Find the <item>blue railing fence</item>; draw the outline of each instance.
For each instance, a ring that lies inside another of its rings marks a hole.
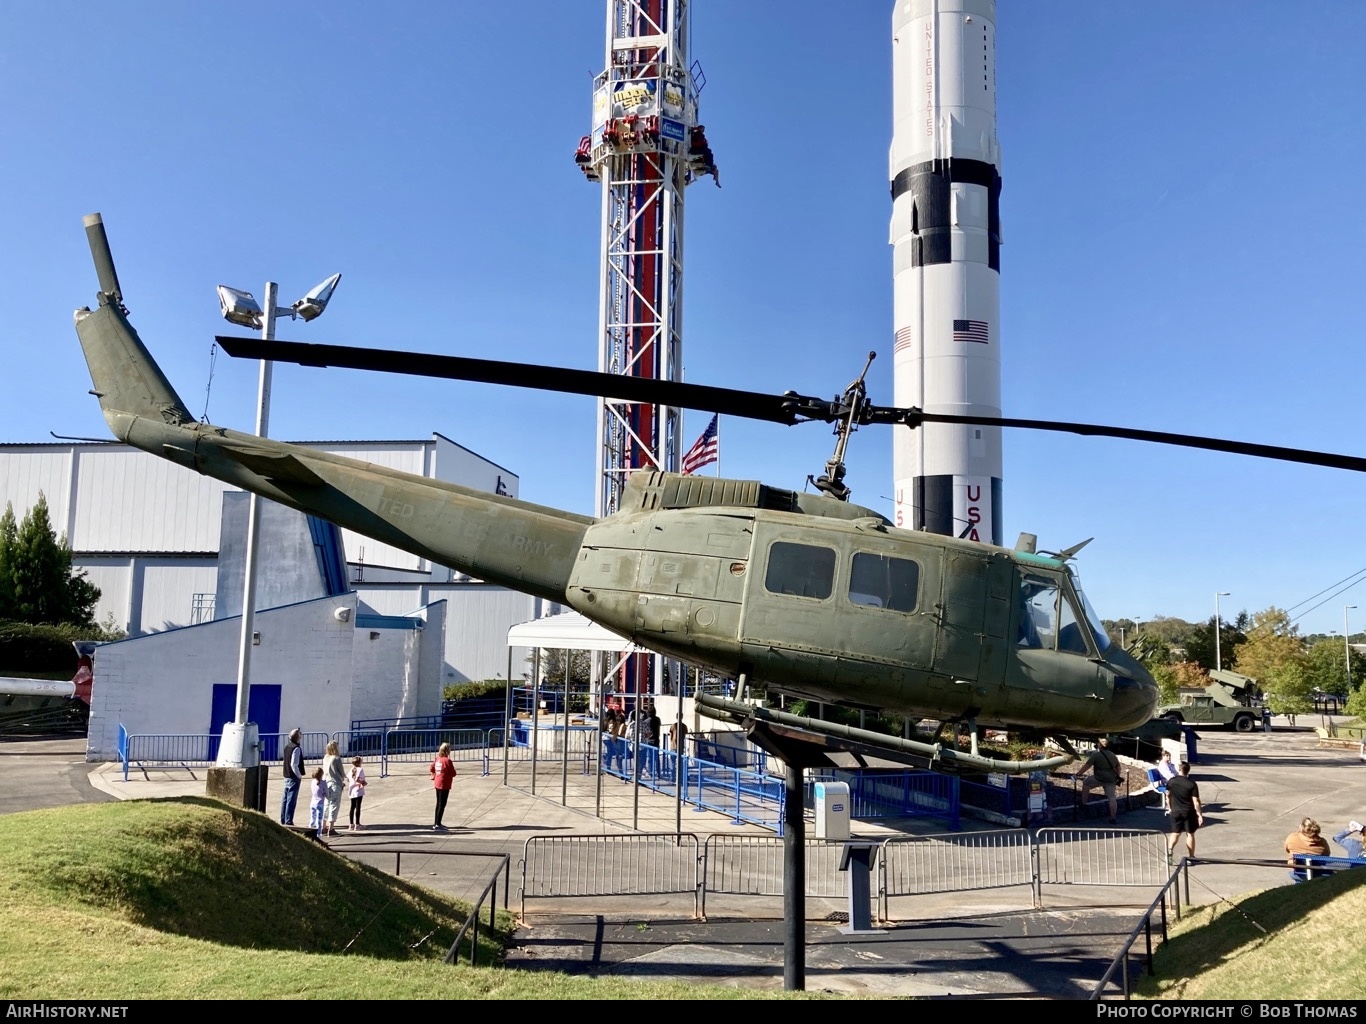
[[[597,725],[539,724],[540,746],[533,752],[528,722],[514,719],[511,729],[376,728],[370,725],[332,733],[304,732],[301,741],[305,762],[319,762],[329,741],[336,741],[344,759],[361,756],[385,778],[395,765],[428,763],[442,743],[450,744],[453,761],[478,764],[486,777],[498,762],[559,764],[567,756],[583,774],[592,774],[600,757],[604,774],[668,795],[681,795],[682,802],[696,809],[724,814],[737,824],[755,824],[783,834],[784,778],[766,771],[770,759],[754,756],[740,745],[704,741],[689,744],[695,752],[725,750],[757,763],[755,767],[737,767],[730,756],[722,762],[603,735]],[[836,779],[850,784],[853,817],[863,820],[890,817],[928,817],[946,820],[955,831],[960,827],[959,779],[931,772],[895,771],[870,773],[836,772],[809,774],[805,800],[811,807],[815,780]],[[129,734],[120,724],[119,753],[126,782],[131,768],[196,768],[214,764],[217,734]],[[286,734],[263,737],[263,749],[282,750]],[[261,758],[263,763],[279,762],[279,755]]]

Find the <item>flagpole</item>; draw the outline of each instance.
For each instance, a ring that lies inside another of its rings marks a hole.
[[[718,478],[720,475],[719,458],[719,428],[720,424],[719,419],[719,412],[716,415],[716,457],[715,464],[716,470],[715,474]]]

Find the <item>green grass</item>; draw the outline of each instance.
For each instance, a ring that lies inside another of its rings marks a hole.
[[[267,817],[202,798],[92,804],[0,816],[0,998],[51,999],[310,998],[745,998],[780,994],[714,986],[598,979],[468,965],[468,946],[457,966],[441,963],[469,907],[334,854],[273,824]],[[515,922],[501,911],[492,937],[481,928],[480,965],[496,962]]]
[[[1223,903],[1189,912],[1155,956],[1156,977],[1143,979],[1136,993],[1147,998],[1212,999],[1359,999],[1366,990],[1366,958],[1361,957],[1360,923],[1366,915],[1366,869],[1355,869],[1304,884],[1284,886],[1247,896],[1234,904]]]

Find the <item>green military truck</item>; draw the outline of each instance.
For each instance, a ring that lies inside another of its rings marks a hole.
[[[1216,725],[1234,729],[1239,732],[1251,732],[1261,724],[1264,711],[1262,694],[1254,679],[1228,670],[1210,671],[1211,680],[1204,693],[1191,699],[1189,703],[1170,704],[1158,706],[1154,717],[1192,726]]]

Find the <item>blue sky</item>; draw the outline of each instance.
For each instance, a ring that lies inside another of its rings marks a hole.
[[[344,279],[323,320],[281,326],[280,337],[595,367],[599,194],[573,166],[574,144],[589,128],[591,77],[602,69],[604,3],[532,0],[521,3],[217,3],[8,0],[0,8],[0,94],[6,125],[0,160],[0,342],[5,352],[0,442],[106,435],[70,321],[96,290],[80,217],[103,212],[134,322],[194,412],[204,410],[219,282],[256,291],[271,277],[287,303],[336,270]],[[1365,454],[1360,427],[1362,198],[1365,5],[1329,2],[1304,17],[1275,2],[1011,3],[998,12],[999,133],[1003,151],[1002,350],[1004,415],[1111,423]],[[875,348],[873,400],[891,402],[891,253],[888,245],[891,4],[696,0],[692,52],[708,76],[700,110],[722,174],[688,190],[684,359],[690,381],[770,391],[835,394]],[[1219,590],[1224,613],[1296,604],[1366,565],[1358,540],[1366,483],[1358,474],[1105,440],[1011,432],[1005,439],[1005,538],[1032,531],[1052,550],[1095,536],[1077,566],[1103,616],[1208,618]],[[591,513],[595,419],[592,400],[473,385],[281,366],[276,371],[271,434],[296,439],[423,437],[437,430],[520,474],[523,498]],[[795,428],[722,420],[723,473],[796,488],[827,459],[834,439],[819,425]],[[855,500],[890,513],[891,437],[883,427],[857,433],[849,462]],[[207,409],[213,422],[251,430],[256,368],[219,356]],[[1366,599],[1366,586],[1334,597],[1299,621],[1305,632],[1341,629],[1344,604]],[[708,417],[691,413],[684,430],[689,444]]]

